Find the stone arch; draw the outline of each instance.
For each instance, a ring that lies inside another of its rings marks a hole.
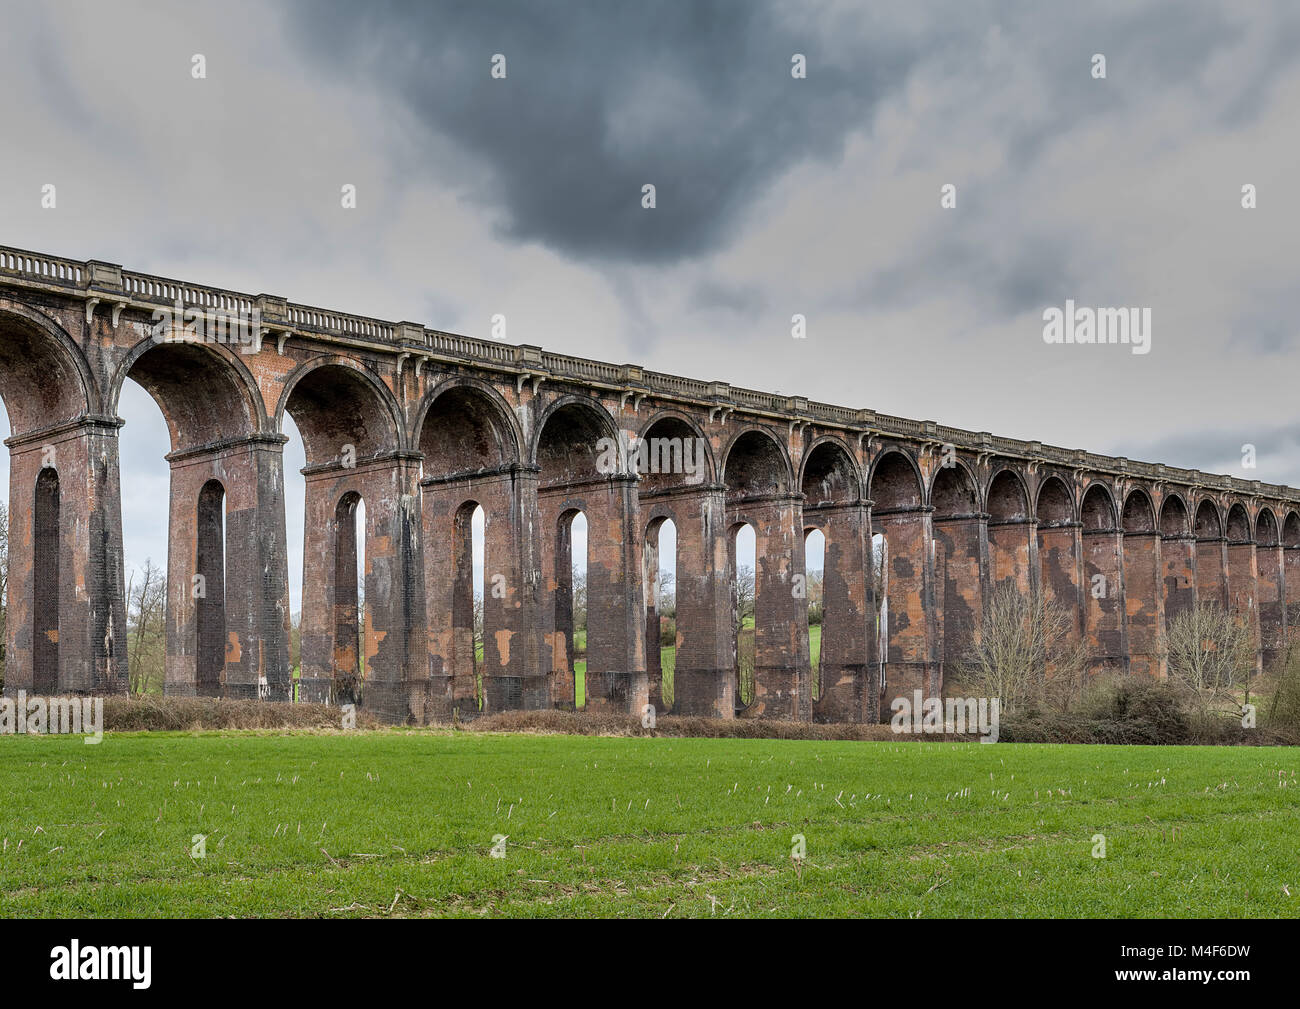
[[[223,518],[226,508],[226,490],[218,479],[208,479],[200,489],[195,507],[196,580],[201,579],[202,593],[192,592],[195,600],[195,691],[202,696],[219,696],[223,687],[227,628],[226,587],[226,544]]]
[[[520,461],[523,440],[515,415],[499,392],[489,384],[471,378],[455,377],[442,382],[427,392],[416,417],[411,443],[422,452],[425,476],[443,476],[491,470]]]
[[[1125,498],[1122,518],[1123,530],[1126,534],[1149,533],[1156,531],[1155,513],[1153,504],[1147,491],[1141,488],[1133,488]]]
[[[167,424],[174,452],[267,432],[268,421],[256,381],[240,356],[222,345],[184,342],[157,343],[148,337],[132,348],[117,370],[110,388],[110,407],[115,413],[123,382],[129,377],[142,386],[158,405]]]
[[[678,411],[665,410],[655,413],[639,431],[635,455],[642,491],[647,492],[688,484],[712,483],[715,466],[708,440],[693,419]]]
[[[1300,514],[1291,509],[1287,514],[1284,520],[1282,530],[1282,539],[1283,545],[1289,548],[1300,548]]]
[[[36,310],[0,301],[0,396],[8,413],[11,432],[17,435],[77,419],[88,414],[102,413],[98,388],[82,350],[64,329]]]
[[[62,551],[61,521],[61,491],[59,475],[53,466],[45,466],[36,478],[33,502],[32,641],[33,690],[37,694],[55,694],[60,688],[60,555]]]
[[[874,462],[871,471],[868,496],[873,501],[873,508],[876,513],[897,510],[914,510],[922,507],[922,479],[915,461],[902,450],[891,449],[882,453]]]
[[[722,481],[726,484],[728,497],[738,499],[788,493],[792,485],[792,469],[787,451],[769,430],[759,427],[751,427],[740,432],[731,440],[723,455]]]
[[[972,516],[979,511],[975,478],[964,462],[958,460],[953,465],[940,467],[936,473],[930,487],[929,499],[934,508],[935,520]]]
[[[1191,534],[1190,516],[1186,503],[1180,494],[1170,493],[1165,496],[1160,509],[1160,530],[1163,537],[1168,538],[1187,536]]]
[[[1086,531],[1112,531],[1117,528],[1114,498],[1106,484],[1094,481],[1088,487],[1084,494],[1080,510],[1082,525]]]
[[[613,474],[601,471],[602,439],[610,439],[613,445],[618,443],[618,434],[613,419],[597,400],[576,396],[565,396],[550,405],[539,421],[531,453],[532,461],[541,468],[540,482],[543,487],[599,479]]]
[[[998,470],[991,479],[986,494],[986,510],[989,514],[991,521],[1023,521],[1029,519],[1028,494],[1023,479],[1019,473],[1007,466]]]
[[[1263,506],[1256,519],[1255,540],[1258,545],[1270,547],[1274,547],[1279,544],[1278,525],[1274,513],[1268,506]]]
[[[1249,544],[1252,539],[1250,518],[1244,506],[1240,501],[1234,501],[1229,508],[1226,521],[1226,535],[1229,543],[1235,545]]]
[[[859,469],[848,447],[839,439],[827,436],[813,442],[805,454],[801,468],[800,485],[805,498],[805,508],[828,504],[858,503],[861,499],[861,479]]]
[[[1074,512],[1072,496],[1066,484],[1059,476],[1050,475],[1041,482],[1038,491],[1035,512],[1040,526],[1057,527],[1073,524]]]
[[[308,467],[341,458],[344,445],[352,445],[355,460],[401,449],[403,437],[400,408],[388,387],[371,372],[357,363],[337,357],[316,359],[301,366],[288,377],[273,416],[277,429],[282,428],[285,412],[292,416],[302,438]]]
[[[1219,509],[1211,499],[1206,498],[1201,500],[1196,510],[1195,517],[1195,535],[1200,540],[1216,540],[1222,537],[1222,521]]]

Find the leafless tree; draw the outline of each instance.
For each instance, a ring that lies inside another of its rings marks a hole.
[[[1167,634],[1167,663],[1169,676],[1206,704],[1232,697],[1243,688],[1249,689],[1249,678],[1254,666],[1254,651],[1249,629],[1246,623],[1214,601],[1201,601],[1180,613],[1169,623]]]
[[[161,687],[165,674],[165,631],[166,579],[164,573],[147,558],[137,584],[134,572],[127,589],[129,666],[131,691],[136,694],[144,694]]]
[[[996,589],[987,601],[980,636],[957,663],[954,680],[973,695],[1000,699],[1002,713],[1011,713],[1042,704],[1062,709],[1067,708],[1079,690],[1086,667],[1086,650],[1073,632],[1070,611],[1048,600],[1041,591],[1024,592],[1012,584],[1004,584]]]

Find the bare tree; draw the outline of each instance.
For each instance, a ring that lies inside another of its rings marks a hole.
[[[736,582],[736,592],[738,612],[738,618],[743,624],[744,618],[753,618],[755,611],[755,574],[753,569],[747,565],[740,565],[737,571]]]
[[[129,666],[131,691],[136,694],[144,694],[162,686],[165,673],[165,631],[166,579],[164,573],[147,558],[137,587],[134,572],[127,589]]]
[[[1254,666],[1253,643],[1246,623],[1214,601],[1202,601],[1178,614],[1169,624],[1167,633],[1168,675],[1204,702],[1211,702],[1235,695],[1240,688],[1249,689],[1249,678]]]
[[[1077,693],[1086,667],[1086,650],[1074,634],[1070,612],[1048,600],[1041,591],[1023,592],[1011,583],[997,587],[986,603],[981,633],[956,665],[955,681],[974,695],[999,698],[1002,712],[1013,713],[1042,703],[1065,709]]]

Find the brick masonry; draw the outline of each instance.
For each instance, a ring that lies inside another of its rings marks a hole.
[[[677,650],[671,711],[700,716],[876,721],[900,693],[941,690],[945,667],[978,632],[984,602],[1000,583],[1041,590],[1076,616],[1071,630],[1087,643],[1091,667],[1162,676],[1164,628],[1196,599],[1215,599],[1249,621],[1259,668],[1277,659],[1300,605],[1300,492],[1286,488],[1011,439],[552,353],[125,271],[112,263],[73,261],[0,247],[0,393],[10,414],[11,512],[6,691],[125,692],[127,679],[117,401],[127,377],[146,387],[161,409],[171,432],[166,692],[280,699],[290,696],[288,575],[283,488],[283,417],[292,415],[307,447],[301,697],[342,702],[355,695],[364,664],[363,703],[391,723],[473,718],[487,710],[575,706],[571,524],[579,512],[588,520],[586,706],[621,713],[669,709],[658,675],[657,538],[667,520],[677,529]],[[737,685],[733,538],[744,523],[756,532],[755,690],[744,706]],[[179,302],[203,320],[241,311],[259,322],[249,344],[154,339],[156,313]],[[601,447],[640,439],[703,445],[699,468],[685,472],[639,472],[635,450],[608,468]],[[804,542],[814,528],[827,540],[821,669],[809,669]],[[475,658],[469,517],[477,505],[486,515],[482,658]],[[354,535],[365,539],[364,608],[357,607]],[[884,552],[884,599],[874,598],[872,551]],[[883,602],[889,615],[883,636],[875,615]]]

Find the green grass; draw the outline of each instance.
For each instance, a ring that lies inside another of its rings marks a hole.
[[[483,735],[422,730],[339,734],[112,734],[96,747],[75,738],[0,737],[0,914],[100,916],[734,915],[1035,916],[1300,916],[1300,762],[1296,749],[1089,747]],[[794,835],[804,835],[807,856],[797,869],[790,856]],[[190,858],[194,834],[207,834],[206,859]],[[508,835],[503,859],[488,856],[496,835]],[[1091,857],[1098,832],[1108,840],[1105,859]]]

